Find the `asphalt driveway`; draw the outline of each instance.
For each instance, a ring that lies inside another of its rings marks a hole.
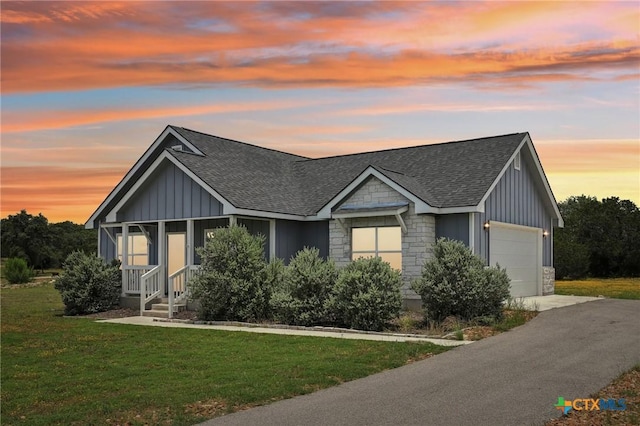
[[[553,405],[560,395],[566,399],[585,398],[603,387],[622,372],[640,362],[640,301],[605,299],[543,312],[526,325],[494,337],[454,349],[438,356],[311,394],[209,420],[205,425],[473,425],[538,425],[561,414]]]

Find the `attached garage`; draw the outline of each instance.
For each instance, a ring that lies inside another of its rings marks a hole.
[[[511,297],[518,297],[542,295],[542,229],[491,221],[489,233],[489,262],[493,267],[497,263],[501,268],[505,268],[511,280]]]

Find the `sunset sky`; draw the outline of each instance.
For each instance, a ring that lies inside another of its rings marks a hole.
[[[168,123],[305,156],[315,157],[529,131],[558,202],[571,195],[618,196],[640,204],[640,7],[638,2],[497,1],[441,2],[266,2],[1,2],[1,217],[26,209],[31,214],[43,213],[52,222],[67,220],[83,223]]]

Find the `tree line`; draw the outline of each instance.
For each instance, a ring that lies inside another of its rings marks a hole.
[[[582,195],[570,197],[558,204],[565,226],[554,231],[554,265],[556,269],[556,279],[575,279],[589,276],[596,277],[640,277],[640,210],[632,201],[611,197],[600,200],[594,197]],[[42,214],[34,216],[23,210],[21,212],[3,219],[0,224],[1,236],[1,254],[3,258],[19,257],[25,259],[30,266],[36,269],[54,268],[60,266],[71,252],[78,250],[90,253],[97,253],[97,231],[84,229],[84,226],[67,221],[50,224]]]
[[[30,267],[41,270],[60,267],[69,254],[75,251],[82,251],[88,254],[97,252],[97,230],[92,229],[88,230],[82,225],[67,221],[56,223],[49,223],[48,219],[40,213],[36,216],[29,214],[25,209],[18,213],[2,219],[0,224],[1,254],[2,258],[23,258]]]
[[[582,195],[570,197],[559,204],[560,212],[564,220],[565,226],[554,231],[554,263],[556,270],[556,279],[574,279],[586,277],[640,277],[640,209],[631,201],[613,197],[605,198],[600,201],[594,197]]]

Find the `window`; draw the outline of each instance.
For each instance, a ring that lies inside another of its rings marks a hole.
[[[149,265],[149,256],[148,243],[146,237],[142,234],[128,234],[128,265]],[[123,245],[122,234],[117,234],[117,253],[118,259],[122,262]]]
[[[514,162],[514,166],[515,170],[520,170],[521,166],[521,159],[520,152],[518,152],[515,157]]]
[[[390,264],[393,269],[402,270],[402,233],[400,227],[371,227],[367,228],[352,228],[352,260],[364,257],[379,257]]]

